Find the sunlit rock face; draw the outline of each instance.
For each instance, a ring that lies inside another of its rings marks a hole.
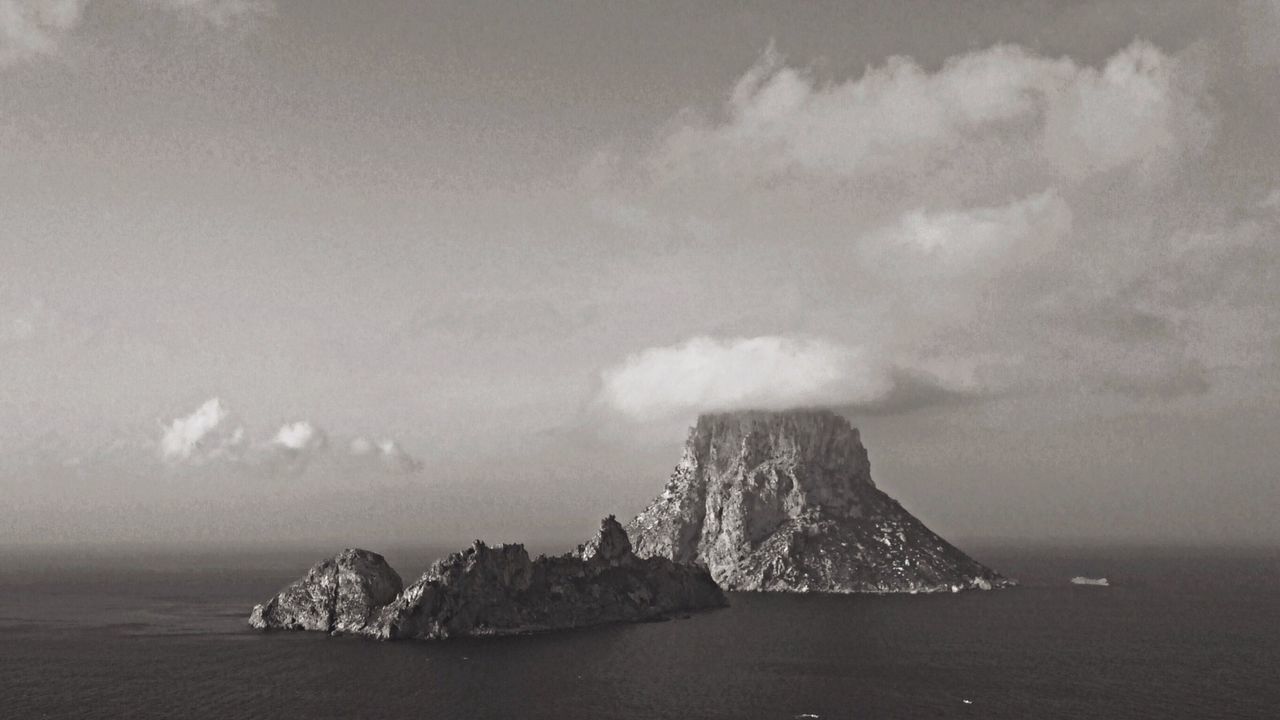
[[[531,559],[522,544],[491,547],[481,541],[436,563],[416,581],[402,589],[399,578],[377,554],[352,549],[318,565],[271,600],[254,608],[249,624],[262,629],[302,629],[356,634],[379,638],[435,640],[456,637],[527,633],[610,623],[655,620],[690,611],[726,606],[725,596],[704,568],[659,557],[637,558],[622,526],[610,515],[595,537],[576,551],[559,556]]]
[[[290,585],[269,601],[254,608],[249,622],[252,626],[263,629],[268,628],[295,629],[347,633],[364,633],[370,630],[378,618],[383,606],[395,599],[404,587],[401,579],[380,554],[358,549],[347,549],[332,558],[322,561],[310,569],[306,576]]]
[[[637,555],[702,564],[725,590],[817,592],[930,592],[1001,587],[1013,584],[932,532],[872,482],[867,454],[857,430],[839,415],[823,409],[777,412],[753,411],[702,415],[691,430],[681,459],[661,495],[626,526]]]

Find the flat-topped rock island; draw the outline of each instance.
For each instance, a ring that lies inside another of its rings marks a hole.
[[[917,593],[1001,588],[1016,584],[968,555],[932,531],[872,481],[867,451],[858,432],[844,417],[823,408],[782,411],[747,411],[702,415],[690,431],[683,455],[662,493],[626,526],[638,554],[703,565],[725,590],[838,593]]]

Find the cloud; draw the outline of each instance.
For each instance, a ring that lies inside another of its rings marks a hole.
[[[287,476],[301,475],[315,462],[323,457],[329,445],[327,433],[309,421],[301,420],[282,425],[268,442],[255,446],[252,452],[239,459],[241,464],[268,475]]]
[[[822,305],[846,303],[858,310],[823,335],[719,339],[700,335],[679,344],[646,349],[603,371],[599,398],[607,407],[638,420],[732,408],[776,408],[816,404],[850,406],[861,412],[888,414],[1015,393],[1060,392],[1072,388],[1139,401],[1165,401],[1209,392],[1214,371],[1266,364],[1280,340],[1264,318],[1280,300],[1266,269],[1280,265],[1280,247],[1273,242],[1280,225],[1267,202],[1255,205],[1239,223],[1197,231],[1121,226],[1116,238],[1103,235],[1097,226],[1078,233],[1075,214],[1061,192],[1053,188],[995,205],[964,208],[909,208],[885,225],[851,236],[827,258],[825,269],[840,281],[819,297]]]
[[[863,342],[878,341],[882,347],[898,346],[894,353],[913,352],[911,346],[927,346],[937,334],[964,327],[986,326],[1009,321],[1004,312],[1022,310],[1013,298],[1037,283],[1039,270],[1070,245],[1074,214],[1060,194],[1051,189],[991,206],[933,209],[922,207],[909,208],[887,224],[848,240],[842,271],[856,290],[848,300],[876,314],[876,318],[861,330]],[[975,346],[973,351],[984,355],[990,350]],[[902,364],[901,358],[893,358],[885,364]]]
[[[863,411],[888,413],[1012,394],[1096,393],[1124,402],[1171,402],[1212,391],[1222,373],[1270,367],[1280,339],[1267,317],[1280,302],[1271,270],[1279,264],[1280,190],[1232,185],[1213,172],[1218,133],[1229,133],[1210,92],[1216,54],[1196,45],[1174,55],[1138,39],[1095,66],[1005,45],[959,54],[929,69],[909,58],[893,57],[847,80],[790,64],[772,47],[730,89],[719,113],[687,111],[674,118],[651,143],[599,152],[583,167],[583,192],[596,210],[594,218],[648,248],[676,246],[652,292],[694,286],[696,314],[669,302],[662,310],[681,323],[680,344],[642,349],[602,371],[601,403],[636,419],[721,407],[851,402]],[[716,218],[715,234],[691,234],[680,229],[708,217]]]
[[[336,476],[351,479],[368,479],[371,475],[405,475],[418,473],[424,468],[423,463],[409,454],[396,440],[384,437],[375,441],[359,435],[346,441],[331,442],[328,433],[310,421],[302,420],[282,425],[271,440],[240,459],[241,465],[271,475],[299,476],[305,473]],[[333,449],[330,445],[346,446],[346,453]]]
[[[848,273],[861,279],[868,298],[885,305],[884,316],[898,327],[869,328],[855,344],[832,339],[767,336],[721,340],[701,335],[674,346],[645,349],[604,372],[601,399],[613,409],[640,419],[682,412],[743,408],[773,409],[813,404],[858,406],[881,412],[915,409],[933,401],[944,402],[1003,389],[985,377],[985,370],[1019,362],[984,349],[939,351],[929,343],[937,332],[968,324],[987,310],[982,303],[1007,276],[1018,273],[1052,251],[1071,233],[1071,211],[1055,191],[1044,191],[999,206],[943,210],[911,209],[891,225],[850,240]]]
[[[86,0],[0,0],[0,66],[29,59],[39,55],[56,52],[59,36],[77,25],[81,19]]]
[[[170,463],[187,463],[198,464],[221,458],[231,459],[238,458],[246,447],[245,429],[231,419],[231,414],[219,398],[214,396],[189,415],[174,419],[163,431],[159,446],[162,459]]]
[[[895,354],[876,344],[848,345],[831,339],[776,336],[722,339],[700,336],[675,345],[644,350],[603,371],[598,401],[608,408],[637,421],[654,421],[706,412],[746,409],[780,409],[815,406],[839,407],[866,414],[898,414],[937,405],[952,405],[982,400],[1005,390],[988,376],[1018,363],[1018,359],[989,354],[952,355],[922,352]]]
[[[1080,65],[1069,58],[1044,58],[1018,46],[1002,45],[949,58],[938,71],[930,73],[909,57],[895,56],[853,80],[823,83],[809,70],[788,66],[772,46],[734,87],[720,123],[695,114],[668,134],[649,166],[658,174],[679,177],[700,173],[771,178],[797,173],[851,178],[909,174],[916,178],[953,167],[967,172],[982,169],[1012,171],[1076,180],[1089,175],[1134,165],[1156,165],[1203,147],[1213,121],[1196,89],[1194,76],[1154,45],[1137,40],[1098,68]]]
[[[160,457],[171,469],[219,467],[257,474],[298,476],[306,472],[334,474],[372,472],[383,474],[410,474],[422,471],[424,463],[410,455],[395,439],[384,437],[376,441],[360,436],[337,443],[348,452],[330,452],[331,440],[327,432],[312,421],[300,420],[284,423],[268,439],[251,440],[244,426],[235,420],[233,414],[223,401],[216,397],[208,400],[190,414],[176,419],[164,427],[158,444]]]
[[[602,400],[613,408],[638,419],[651,419],[680,413],[741,408],[779,409],[796,405],[870,402],[886,396],[892,387],[885,369],[876,366],[863,350],[823,340],[765,336],[722,340],[697,336],[677,345],[643,350],[603,373]]]
[[[378,475],[405,475],[419,473],[424,467],[422,462],[408,453],[395,439],[384,437],[375,441],[363,436],[332,442],[327,432],[310,421],[302,420],[282,425],[271,440],[258,448],[259,452],[247,454],[241,461],[268,474],[299,475],[308,472],[315,474],[327,474],[357,479],[372,473]],[[346,452],[333,449],[332,445],[345,446]]]
[[[969,347],[934,341],[949,331],[981,320],[991,312],[986,303],[1029,266],[1050,254],[1069,236],[1073,215],[1056,191],[1043,191],[999,206],[940,210],[912,208],[889,225],[848,241],[846,272],[857,278],[868,307],[883,307],[883,322],[866,327],[854,343],[833,338],[773,336],[721,339],[699,335],[677,345],[645,349],[602,373],[601,402],[614,410],[641,420],[712,410],[754,408],[773,409],[810,405],[852,406],[879,413],[904,412],[930,405],[965,401],[1007,390],[996,374],[1023,362],[1016,352],[1003,355],[979,343]]]
[[[327,435],[307,420],[284,424],[277,432],[271,443],[286,450],[302,453],[315,451],[327,447]]]
[[[384,439],[378,442],[379,458],[387,467],[398,472],[405,473],[417,472],[423,469],[423,463],[410,455],[395,441],[390,439]]]
[[[867,415],[896,415],[932,407],[965,405],[989,399],[997,393],[983,387],[973,376],[946,378],[930,374],[922,369],[908,369],[898,368],[890,373],[891,386],[888,392],[872,401],[853,404],[827,403],[850,414]]]
[[[81,25],[90,0],[0,0],[0,67],[56,53],[63,39]],[[185,17],[199,20],[220,28],[228,28],[274,12],[274,4],[269,0],[134,0],[140,7],[167,11]]]
[[[882,271],[888,267],[901,274],[913,273],[941,277],[993,275],[1013,267],[1027,266],[1051,250],[1071,232],[1072,212],[1056,190],[1051,189],[996,206],[943,210],[913,209],[903,214],[897,223],[857,244],[868,270]]]

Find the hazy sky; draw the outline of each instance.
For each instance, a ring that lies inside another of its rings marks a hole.
[[[628,517],[660,490],[695,414],[704,409],[837,405],[863,430],[877,482],[943,535],[1207,542],[1280,542],[1280,6],[1280,2],[552,3],[289,0],[0,0],[0,542],[460,542],[474,537],[568,543],[610,511]]]

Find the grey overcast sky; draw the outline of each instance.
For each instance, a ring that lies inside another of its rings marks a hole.
[[[945,536],[1247,544],[1280,542],[1280,276],[1280,2],[1168,2],[413,2],[409,0],[0,0],[0,543],[460,542],[475,537],[563,545],[586,535],[601,514],[631,515],[660,489],[699,410],[837,405],[863,430],[877,482]]]

